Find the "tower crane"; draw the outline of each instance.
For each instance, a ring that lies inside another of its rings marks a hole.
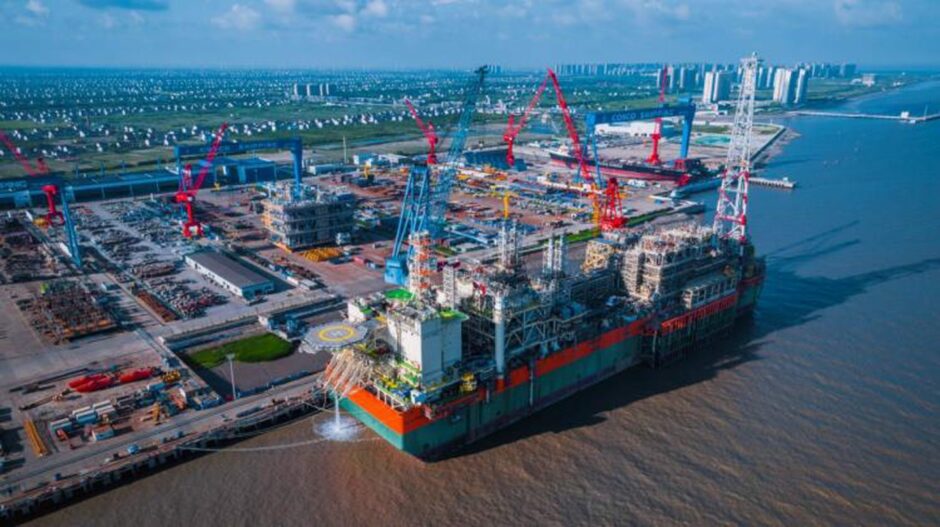
[[[424,135],[428,143],[427,165],[432,165],[437,164],[436,149],[439,139],[432,123],[423,121],[420,117],[417,111],[409,99],[405,99],[405,103],[416,123]]]
[[[175,195],[176,201],[185,207],[187,218],[183,224],[182,235],[188,239],[194,235],[199,236],[203,234],[202,225],[195,218],[193,206],[197,195],[210,169],[219,149],[224,134],[228,126],[227,122],[223,123],[215,135],[211,147],[196,179],[188,188],[183,188],[184,181],[191,180],[192,164],[187,164],[183,171],[180,190]]]
[[[659,154],[659,142],[662,137],[662,117],[655,118],[655,129],[651,136],[652,140],[652,151],[646,162],[652,165],[661,165],[662,163]],[[665,104],[665,94],[667,74],[667,70],[665,65],[659,73],[659,101],[660,105]]]
[[[503,138],[507,145],[507,161],[512,166],[515,161],[512,149],[516,137],[528,120],[528,115],[537,105],[549,82],[551,82],[559,106],[578,166],[576,179],[589,185],[589,193],[591,198],[593,211],[592,222],[603,231],[614,230],[622,227],[624,223],[618,181],[614,178],[610,178],[607,183],[607,188],[603,190],[599,187],[599,180],[591,174],[584,157],[584,150],[577,129],[571,116],[570,110],[555,72],[549,68],[544,78],[517,124],[512,115]]]
[[[760,62],[755,53],[742,59],[742,80],[738,96],[724,172],[718,194],[718,199],[714,220],[714,229],[719,238],[733,240],[743,245],[747,242],[747,218],[748,190],[751,164],[751,137],[753,122],[757,70]]]
[[[389,284],[404,285],[407,281],[407,253],[403,253],[403,245],[412,233],[428,230],[432,239],[439,238],[443,231],[446,220],[445,213],[452,186],[457,174],[457,164],[465,146],[470,126],[487,71],[486,66],[476,69],[467,90],[461,114],[443,166],[438,165],[434,171],[427,165],[414,164],[410,169],[403,199],[396,236],[391,255],[386,259],[385,280]]]

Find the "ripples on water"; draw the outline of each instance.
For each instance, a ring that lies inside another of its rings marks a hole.
[[[754,188],[751,202],[752,232],[760,251],[768,255],[768,279],[756,316],[728,339],[666,370],[632,370],[564,401],[444,461],[427,465],[397,452],[364,429],[358,442],[313,441],[299,449],[217,452],[41,518],[36,525],[543,525],[597,524],[688,525],[929,525],[940,519],[940,362],[938,358],[940,271],[937,153],[940,122],[915,126],[876,121],[803,119],[791,123],[800,134],[766,172],[771,177],[789,176],[802,186],[793,193]],[[246,448],[301,443],[316,437],[334,417],[326,413],[315,418],[315,431],[304,421],[238,444]],[[878,99],[888,109],[940,100],[940,87],[935,85],[864,101],[866,111],[878,111]]]

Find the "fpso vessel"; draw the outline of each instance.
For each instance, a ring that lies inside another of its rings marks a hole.
[[[591,241],[581,266],[568,265],[564,238],[553,238],[544,246],[542,266],[526,270],[519,257],[520,237],[513,226],[505,226],[500,233],[498,261],[489,267],[444,267],[441,286],[431,285],[427,233],[413,235],[408,288],[349,302],[346,334],[358,336],[336,351],[324,375],[324,383],[339,395],[342,407],[398,449],[425,459],[433,459],[480,438],[584,388],[640,363],[654,367],[671,361],[732,326],[737,318],[752,312],[761,290],[765,267],[750,243],[719,239],[711,228],[688,225]]]

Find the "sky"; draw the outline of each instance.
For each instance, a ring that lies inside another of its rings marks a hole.
[[[940,0],[0,0],[0,44],[4,51],[0,64],[38,66],[333,68],[466,68],[483,63],[530,68],[577,62],[732,62],[753,51],[772,64],[820,61],[852,62],[871,67],[940,66]]]

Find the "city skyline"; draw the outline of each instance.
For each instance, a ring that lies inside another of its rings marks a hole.
[[[11,51],[0,63],[11,66],[136,67],[379,68],[395,69],[462,68],[481,63],[499,64],[509,68],[534,68],[557,63],[649,62],[732,62],[754,50],[771,63],[786,64],[809,61],[858,63],[861,67],[937,67],[940,49],[939,4],[925,0],[836,0],[832,1],[776,0],[753,5],[742,1],[694,0],[579,0],[573,3],[555,0],[502,3],[491,0],[196,0],[0,0],[0,41]]]

